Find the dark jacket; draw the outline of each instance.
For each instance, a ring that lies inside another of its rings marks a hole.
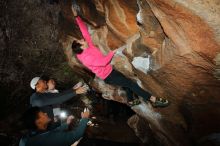
[[[74,130],[68,131],[67,130],[68,125],[67,124],[63,124],[60,126],[54,129],[52,127],[52,130],[47,130],[43,132],[33,132],[35,133],[27,137],[26,138],[25,146],[69,146],[82,137],[84,133],[87,126],[88,120],[87,118],[82,118],[79,124]]]
[[[74,89],[71,89],[64,91],[60,93],[39,93],[37,92],[32,94],[30,98],[30,103],[32,107],[35,106],[36,106],[40,107],[42,111],[47,113],[50,118],[53,118],[53,110],[52,105],[59,104],[60,104],[70,99],[75,96],[76,96],[76,93],[72,90]]]

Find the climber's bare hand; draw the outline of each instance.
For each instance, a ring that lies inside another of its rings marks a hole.
[[[75,17],[78,15],[76,9],[72,6],[71,8],[72,12]]]
[[[83,94],[87,92],[88,88],[84,86],[82,87],[80,87],[75,90],[76,94]]]
[[[88,108],[85,108],[83,112],[81,112],[81,117],[84,118],[89,118],[90,116],[90,112]]]

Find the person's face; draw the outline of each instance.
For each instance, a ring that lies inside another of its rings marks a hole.
[[[83,50],[87,48],[88,48],[88,43],[83,39],[79,40],[76,41],[80,44],[81,44],[81,49],[83,49]]]
[[[50,79],[47,83],[48,89],[51,90],[55,89],[55,85],[56,85],[54,80],[52,79]]]
[[[48,88],[46,83],[47,82],[41,79],[37,82],[36,87],[36,89],[39,91],[43,91],[47,89]]]
[[[35,122],[36,125],[39,130],[46,130],[48,125],[48,123],[52,120],[48,117],[47,113],[45,113],[41,111],[40,111],[37,116],[38,116],[37,120]]]

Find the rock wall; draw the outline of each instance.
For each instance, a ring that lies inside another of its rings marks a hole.
[[[80,6],[83,18],[87,23],[94,42],[101,50],[106,55],[110,50],[119,49],[112,61],[113,66],[154,95],[168,98],[172,102],[169,107],[162,109],[155,109],[143,102],[140,106],[131,108],[137,114],[128,120],[129,125],[143,142],[148,142],[152,135],[165,145],[200,145],[209,145],[218,142],[220,123],[219,97],[220,93],[220,27],[220,0],[190,0],[186,1],[174,0],[76,0]],[[18,129],[16,124],[19,119],[19,114],[28,106],[29,96],[32,92],[29,86],[29,82],[32,77],[41,74],[51,75],[67,86],[72,85],[75,81],[73,71],[80,75],[102,94],[103,98],[119,102],[126,103],[125,93],[121,88],[108,85],[99,79],[80,64],[72,54],[71,45],[73,38],[82,38],[79,29],[75,24],[70,8],[72,0],[56,1],[53,6],[49,4],[49,0],[16,0],[12,1],[2,0],[0,4],[1,11],[0,16],[0,68],[1,118],[7,116],[7,120],[1,120],[0,125],[1,129],[5,128],[13,134],[13,129]],[[66,55],[67,61],[63,55],[63,51]],[[72,68],[72,72],[66,63]]]
[[[93,41],[100,49],[105,54],[114,49],[120,48],[118,52],[113,59],[112,63],[114,67],[136,82],[154,95],[168,98],[172,104],[168,107],[163,109],[153,109],[150,105],[143,103],[139,106],[132,109],[149,123],[151,128],[165,145],[202,145],[199,140],[205,136],[219,131],[220,113],[219,108],[220,102],[219,97],[220,93],[219,70],[219,65],[220,39],[220,4],[218,0],[208,0],[202,1],[190,0],[186,1],[176,0],[132,0],[128,1],[122,0],[77,0],[78,3],[81,8],[82,16],[88,25]],[[61,35],[60,41],[62,44],[70,65],[75,69],[84,74],[90,76],[92,80],[91,85],[96,89],[103,93],[104,98],[124,103],[126,102],[123,92],[120,88],[107,85],[98,78],[93,79],[94,76],[87,71],[75,58],[72,54],[71,49],[71,43],[74,38],[81,38],[79,30],[76,26],[70,8],[72,2],[68,1],[65,3],[60,4],[62,12]]]

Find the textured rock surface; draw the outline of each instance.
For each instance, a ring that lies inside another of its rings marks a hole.
[[[128,122],[142,141],[148,142],[151,133],[157,139],[164,145],[184,145],[209,145],[212,140],[218,140],[218,134],[220,130],[220,112],[219,110],[220,102],[219,98],[220,94],[220,46],[220,4],[219,0],[188,0],[186,1],[178,0],[77,0],[82,10],[82,16],[87,23],[94,42],[101,50],[105,54],[114,49],[120,48],[112,61],[114,67],[136,82],[145,89],[157,96],[162,96],[167,98],[171,101],[171,105],[167,108],[161,109],[153,109],[150,104],[143,103],[131,109],[138,115],[132,117]],[[33,76],[45,73],[51,75],[59,80],[64,86],[68,86],[74,82],[73,74],[66,64],[68,62],[73,71],[80,75],[90,82],[94,89],[98,90],[105,99],[126,103],[126,96],[123,90],[117,87],[107,85],[97,78],[79,63],[72,54],[71,47],[71,43],[74,38],[82,38],[78,28],[75,24],[70,8],[71,4],[71,0],[60,1],[59,4],[49,5],[47,0],[38,0],[34,1],[26,0],[16,0],[12,1],[2,0],[0,3],[1,8],[0,19],[0,46],[0,63],[0,82],[4,89],[1,87],[1,93],[5,93],[1,98],[1,115],[7,115],[9,112],[13,117],[9,115],[7,119],[0,121],[1,130],[6,127],[9,127],[8,132],[12,129],[16,129],[19,115],[11,112],[21,112],[28,103],[28,98],[31,93],[28,85],[30,80]],[[132,65],[132,61],[139,57],[144,58],[150,57],[150,61],[149,68],[145,70],[139,70]],[[67,60],[63,57],[62,50],[66,55]],[[131,141],[137,141],[134,137]],[[5,87],[8,92],[5,92]]]
[[[139,115],[136,115],[132,116],[132,117],[128,119],[128,125],[134,130],[136,135],[140,138],[142,142],[146,143],[149,142],[150,138],[153,136],[151,132],[150,128],[146,121],[138,116]]]
[[[109,51],[123,46],[122,52],[116,55],[112,62],[116,68],[134,80],[136,80],[141,86],[157,96],[167,97],[171,102],[170,107],[163,109],[152,109],[150,105],[143,104],[132,109],[139,115],[146,119],[150,124],[152,129],[166,145],[189,145],[196,144],[199,139],[205,136],[220,130],[219,121],[219,111],[217,110],[220,103],[219,97],[220,93],[219,70],[219,60],[217,55],[220,51],[220,30],[218,26],[220,25],[220,4],[218,0],[209,0],[201,1],[191,0],[187,1],[173,0],[134,0],[130,1],[118,0],[95,0],[91,1],[83,0],[78,3],[81,6],[84,18],[87,20],[94,43],[105,53]],[[106,85],[96,77],[92,84],[95,88],[102,92],[105,98],[125,103],[126,99],[120,93],[116,87]],[[147,74],[133,67],[131,63],[135,57],[146,57],[148,54],[151,58],[150,69]],[[71,37],[63,34],[61,42],[66,44],[65,49],[70,51]],[[65,13],[64,17],[70,24],[74,25],[70,9],[64,6],[69,13]],[[84,68],[68,52],[69,61],[79,67]],[[79,37],[79,33],[70,35],[77,38]],[[77,27],[72,32],[77,32]]]

